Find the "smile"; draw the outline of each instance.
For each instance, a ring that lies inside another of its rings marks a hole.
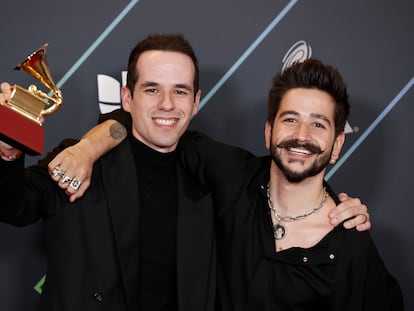
[[[294,153],[300,154],[303,155],[310,155],[313,153],[308,150],[304,149],[292,148],[288,148],[289,152]]]
[[[166,126],[172,125],[178,122],[178,119],[167,119],[155,118],[153,119],[155,123],[159,125]]]

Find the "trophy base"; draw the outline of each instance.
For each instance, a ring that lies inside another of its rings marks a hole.
[[[30,155],[38,155],[43,153],[44,149],[44,128],[40,125],[19,113],[12,110],[0,104],[0,140],[1,140]]]

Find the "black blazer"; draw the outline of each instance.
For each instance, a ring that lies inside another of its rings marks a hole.
[[[56,149],[37,165],[23,170],[23,160],[12,162],[0,161],[0,191],[2,203],[0,210],[0,220],[18,226],[23,226],[43,219],[46,233],[47,263],[46,279],[40,299],[38,310],[80,311],[97,310],[113,311],[120,310],[138,310],[139,250],[139,194],[134,161],[128,139],[99,160],[95,165],[90,188],[81,199],[71,204],[63,192],[49,176],[47,170],[47,163],[61,150],[75,141],[65,140]],[[178,164],[177,183],[178,198],[177,225],[177,296],[180,311],[212,310],[214,305],[215,292],[215,249],[213,225],[213,212],[210,196],[200,189],[195,181]]]

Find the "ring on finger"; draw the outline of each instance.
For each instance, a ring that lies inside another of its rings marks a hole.
[[[61,178],[64,174],[64,171],[58,166],[57,166],[53,169],[52,174],[52,176],[54,177],[61,176]]]
[[[70,184],[70,187],[75,190],[79,190],[78,189],[82,183],[82,182],[75,178],[74,177]]]
[[[66,175],[63,175],[61,179],[60,178],[60,183],[64,184],[64,183],[68,182],[72,182],[72,178]]]

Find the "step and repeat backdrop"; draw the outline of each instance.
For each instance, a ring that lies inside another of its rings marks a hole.
[[[414,280],[414,227],[411,222],[414,217],[413,178],[414,131],[412,127],[414,112],[414,18],[414,2],[409,0],[290,1],[286,0],[209,0],[147,0],[33,1],[16,0],[3,3],[1,8],[2,24],[0,59],[0,80],[26,87],[33,83],[42,88],[41,84],[25,72],[12,69],[43,44],[48,43],[46,58],[57,87],[63,91],[64,104],[58,112],[45,119],[45,151],[49,150],[65,137],[79,137],[96,123],[99,114],[120,107],[119,89],[125,80],[126,65],[131,48],[149,33],[182,33],[192,44],[199,59],[202,93],[201,111],[192,121],[191,128],[205,132],[217,140],[244,147],[260,155],[267,153],[264,147],[264,122],[266,114],[267,93],[273,76],[292,61],[314,57],[337,67],[349,85],[351,113],[346,129],[347,139],[340,161],[328,171],[327,178],[336,191],[359,197],[368,205],[372,221],[372,234],[389,269],[398,279],[404,291],[407,310],[414,310],[414,299],[410,290]],[[43,282],[47,265],[42,222],[21,229],[0,222],[0,309],[7,311],[34,310]],[[27,157],[27,164],[35,163],[40,156]]]

